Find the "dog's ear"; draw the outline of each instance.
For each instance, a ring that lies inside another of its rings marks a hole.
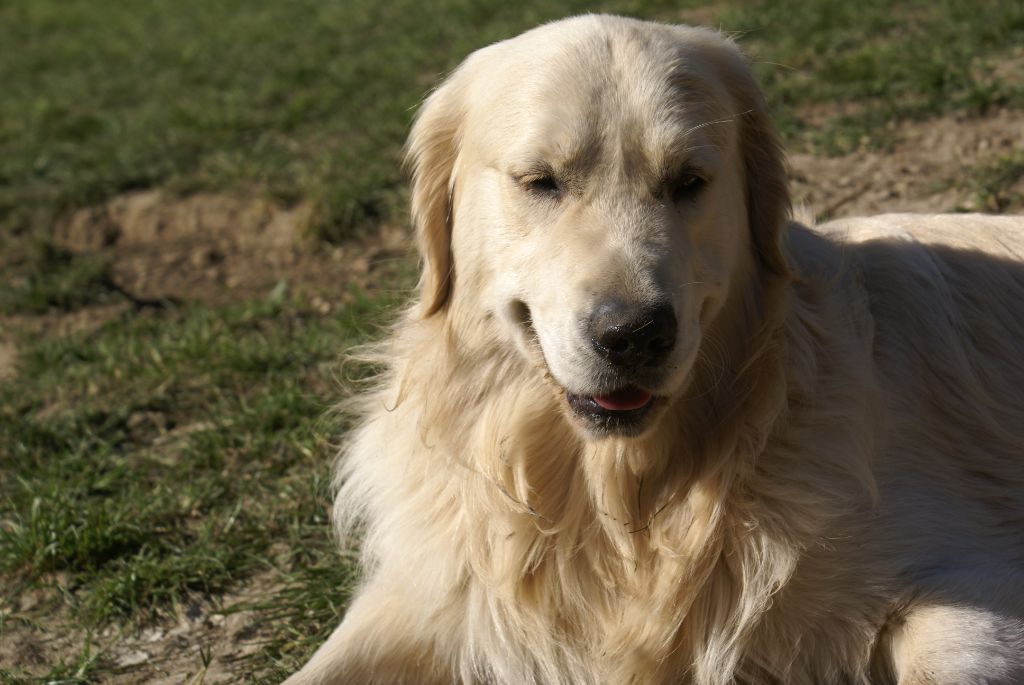
[[[445,306],[453,286],[454,266],[451,251],[451,234],[453,215],[454,170],[460,147],[461,125],[464,114],[460,68],[428,97],[417,114],[405,150],[406,165],[411,175],[411,211],[416,240],[422,261],[422,271],[419,285],[421,314],[425,317],[435,314]]]
[[[784,249],[785,232],[791,209],[784,155],[775,127],[768,113],[764,97],[744,56],[731,40],[725,39],[729,47],[729,54],[719,62],[719,67],[732,97],[737,116],[736,120],[744,166],[748,221],[753,240],[760,262],[771,273],[786,277],[791,273]]]

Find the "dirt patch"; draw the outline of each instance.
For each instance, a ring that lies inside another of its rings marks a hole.
[[[104,683],[111,685],[126,685],[145,682],[150,685],[216,685],[241,682],[249,673],[243,660],[258,650],[267,637],[256,612],[233,608],[268,598],[274,589],[274,575],[268,574],[251,581],[238,591],[215,601],[197,600],[179,608],[173,615],[143,628],[110,626],[98,634],[86,635],[70,617],[65,607],[54,609],[60,600],[52,589],[24,592],[18,610],[3,618],[0,634],[0,666],[34,676],[45,674],[57,663],[75,664],[87,644],[90,657],[102,664]],[[46,610],[46,623],[41,623],[25,618],[28,614]]]
[[[153,685],[177,685],[181,683],[201,683],[208,685],[239,682],[248,674],[241,661],[256,651],[265,639],[257,614],[250,611],[235,612],[196,603],[176,615],[176,620],[150,627],[127,638],[107,637],[114,640],[105,656],[116,672],[105,681],[113,685],[126,685],[143,682]]]
[[[329,307],[348,298],[351,285],[372,288],[374,283],[384,281],[387,274],[409,251],[406,231],[386,226],[379,233],[336,246],[325,245],[308,237],[311,208],[305,204],[285,209],[265,199],[206,194],[178,197],[158,191],[144,191],[121,196],[101,206],[79,210],[56,225],[54,235],[59,244],[75,251],[97,253],[110,258],[114,278],[120,288],[143,300],[201,301],[211,303],[241,300],[268,293],[279,281],[320,294]]]
[[[865,150],[834,158],[825,158],[799,153],[789,155],[792,194],[795,201],[804,204],[816,215],[823,218],[896,212],[1019,211],[1023,208],[1016,187],[1010,189],[1006,206],[995,208],[979,203],[973,177],[980,168],[1006,155],[1024,150],[1024,126],[1019,112],[1002,111],[985,118],[944,117],[921,122],[912,122],[892,127],[894,141],[890,151],[880,152]]]
[[[56,238],[72,249],[94,250],[115,245],[122,247],[191,241],[222,240],[237,246],[269,248],[293,246],[309,221],[310,209],[306,204],[292,208],[281,208],[264,199],[249,199],[217,194],[197,194],[185,197],[170,197],[158,190],[147,190],[121,196],[101,206],[77,211],[55,228]]]

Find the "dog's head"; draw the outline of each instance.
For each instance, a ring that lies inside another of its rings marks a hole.
[[[542,362],[564,391],[566,412],[589,436],[640,434],[667,404],[684,392],[707,334],[753,281],[785,275],[787,268],[780,243],[789,206],[781,154],[761,96],[743,57],[731,41],[710,30],[588,15],[553,23],[475,52],[429,97],[418,115],[407,147],[413,176],[412,209],[424,267],[420,288],[423,316],[465,316],[468,310],[498,323],[503,338],[532,360]]]

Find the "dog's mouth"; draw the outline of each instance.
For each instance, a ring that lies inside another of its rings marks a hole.
[[[626,435],[634,435],[640,432],[658,399],[649,392],[633,386],[626,386],[606,394],[590,395],[581,395],[566,391],[566,400],[573,413],[590,428],[600,433],[618,433]]]
[[[592,397],[593,401],[602,409],[609,412],[616,412],[633,411],[647,406],[653,399],[652,394],[642,389],[631,387],[627,387],[605,395],[596,395]]]
[[[614,434],[629,436],[638,436],[649,423],[655,407],[666,403],[663,399],[640,387],[630,384],[626,384],[609,392],[589,395],[574,393],[559,385],[549,366],[535,328],[529,306],[520,300],[513,300],[509,308],[512,320],[520,327],[527,347],[537,358],[545,370],[547,378],[561,388],[572,414],[589,432],[599,437]]]

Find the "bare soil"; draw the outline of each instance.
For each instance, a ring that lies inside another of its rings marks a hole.
[[[255,578],[235,593],[224,597],[199,599],[179,608],[156,624],[141,628],[126,626],[110,626],[97,634],[87,635],[73,623],[54,591],[43,589],[23,593],[18,610],[5,617],[0,632],[0,667],[31,673],[47,673],[56,663],[77,664],[86,648],[91,659],[100,659],[104,665],[104,683],[111,685],[129,685],[143,683],[150,685],[196,685],[238,682],[244,670],[239,662],[259,649],[265,637],[262,624],[254,611],[242,608],[255,599],[266,598],[273,591],[274,579],[269,576]]]
[[[979,203],[973,174],[981,167],[1016,151],[1024,150],[1024,123],[1019,112],[999,111],[985,118],[968,118],[953,115],[926,121],[905,123],[890,129],[893,139],[891,149],[884,152],[862,151],[839,157],[817,157],[803,153],[789,154],[791,184],[794,200],[807,206],[815,216],[830,218],[897,212],[1001,211],[1020,212],[1023,206],[1024,178],[1018,178],[1016,184],[1004,192],[1007,204],[998,207]]]
[[[238,301],[268,293],[280,280],[316,295],[324,314],[351,297],[351,286],[371,289],[409,261],[409,237],[406,229],[387,225],[376,234],[338,246],[326,246],[308,239],[309,207],[282,208],[268,201],[204,194],[181,198],[153,190],[126,195],[107,204],[71,214],[56,226],[57,240],[74,250],[95,252],[110,258],[117,284],[136,298],[215,302]],[[1024,125],[1019,112],[997,112],[982,118],[945,117],[893,126],[891,147],[884,151],[863,150],[842,157],[820,158],[798,152],[789,155],[794,200],[818,216],[833,217],[890,212],[990,211],[995,208],[978,205],[972,172],[1000,156],[1024,149]],[[226,683],[240,680],[239,659],[259,647],[260,624],[256,613],[224,613],[225,607],[266,597],[275,590],[274,579],[263,577],[230,596],[179,608],[172,617],[142,630],[110,628],[90,639],[108,662],[118,666],[111,683]],[[53,607],[58,601],[26,592],[20,610],[0,624],[0,665],[36,672],[44,671],[59,658],[73,659],[87,638]],[[83,326],[112,315],[109,304],[68,314],[42,316],[50,332]],[[0,382],[10,374],[18,353],[5,332],[32,322],[0,320]],[[1003,195],[1008,198],[1001,211],[1024,212],[1024,179],[1020,179]]]
[[[169,196],[157,189],[123,195],[102,206],[80,210],[59,222],[55,229],[56,242],[73,250],[97,252],[111,259],[116,283],[138,299],[196,300],[211,303],[242,300],[265,294],[281,280],[327,297],[330,307],[347,299],[352,286],[372,289],[373,283],[385,280],[387,268],[408,252],[405,230],[385,225],[376,234],[332,247],[310,239],[309,228],[312,213],[308,204],[284,209],[268,200],[205,193],[182,197]]]

